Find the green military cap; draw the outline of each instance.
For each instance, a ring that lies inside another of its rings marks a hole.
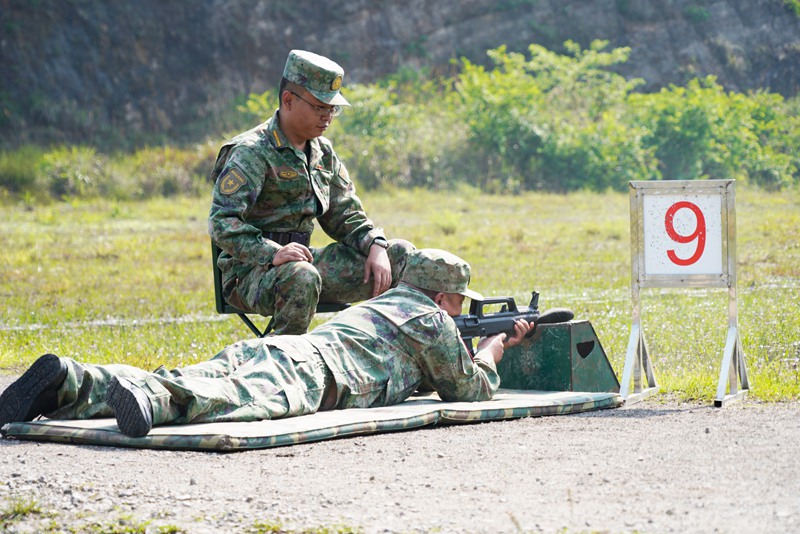
[[[303,87],[319,100],[327,104],[342,106],[350,106],[349,102],[341,95],[340,90],[343,81],[344,71],[342,67],[328,58],[304,50],[291,50],[288,56],[283,73],[284,78]]]
[[[417,287],[439,292],[460,294],[475,300],[483,300],[483,295],[468,289],[470,278],[470,267],[468,263],[452,253],[438,249],[418,249],[408,255],[402,281]]]

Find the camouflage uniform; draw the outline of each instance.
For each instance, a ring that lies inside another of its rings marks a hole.
[[[301,334],[306,331],[319,301],[343,303],[365,300],[371,296],[372,283],[363,284],[365,260],[374,239],[385,238],[381,228],[376,228],[365,212],[345,167],[334,151],[330,141],[322,136],[311,140],[308,155],[293,147],[281,129],[277,110],[272,118],[257,127],[230,140],[221,149],[211,176],[215,183],[209,218],[209,232],[212,239],[223,251],[218,261],[223,277],[223,295],[228,303],[245,310],[275,316],[275,334]],[[283,77],[305,87],[321,101],[349,105],[339,92],[343,70],[329,59],[305,52],[291,51]],[[291,262],[273,267],[271,262],[276,252],[291,239],[308,246],[315,218],[323,231],[336,242],[323,248],[311,248],[314,262]],[[392,287],[399,281],[407,254],[414,246],[403,240],[390,240],[387,251],[392,268]]]
[[[227,348],[207,362],[173,371],[161,367],[153,373],[122,365],[89,365],[66,359],[68,366],[67,378],[59,391],[60,408],[48,417],[69,419],[113,415],[104,401],[107,384],[114,375],[126,378],[145,392],[152,406],[154,424],[261,420],[309,414],[322,409],[384,406],[399,403],[408,398],[425,379],[445,401],[477,401],[490,399],[499,386],[499,378],[493,360],[471,357],[460,337],[454,321],[425,294],[412,285],[402,284],[381,295],[342,312],[310,333],[297,336],[276,336],[237,343]],[[404,280],[425,286],[423,276],[452,276],[453,271],[438,271],[431,266],[431,250],[413,252],[409,257],[408,275]],[[448,288],[460,292],[466,291],[466,282]]]

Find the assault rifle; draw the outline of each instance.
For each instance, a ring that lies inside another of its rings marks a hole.
[[[505,333],[510,337],[514,334],[514,325],[517,319],[522,319],[534,323],[534,327],[525,337],[530,337],[534,333],[536,325],[571,321],[574,317],[574,313],[568,309],[560,308],[549,309],[543,313],[539,312],[538,305],[539,293],[533,290],[530,304],[526,307],[517,307],[514,297],[487,297],[483,301],[471,300],[469,314],[453,317],[466,346],[473,351],[473,338],[480,338]],[[502,305],[500,311],[491,313],[484,313],[484,307],[490,305]]]

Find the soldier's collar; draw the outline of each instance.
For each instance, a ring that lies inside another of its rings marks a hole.
[[[269,140],[275,148],[283,148],[288,147],[293,149],[292,145],[280,127],[278,109],[267,124],[266,132]],[[319,138],[313,138],[308,141],[310,144],[310,153],[311,157],[309,163],[310,166],[316,166],[317,162],[322,158],[323,152],[320,143]]]
[[[281,129],[279,123],[279,110],[276,110],[273,116],[267,124],[267,136],[274,147],[277,148],[291,147],[290,142]]]

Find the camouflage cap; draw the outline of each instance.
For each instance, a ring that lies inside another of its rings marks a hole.
[[[470,280],[470,267],[468,263],[452,253],[438,249],[418,249],[408,254],[402,281],[417,287],[439,292],[460,294],[475,300],[483,300],[483,296],[467,287]]]
[[[350,106],[347,100],[341,95],[340,90],[343,81],[344,71],[342,67],[328,58],[304,50],[291,50],[288,56],[283,73],[284,78],[303,87],[319,100],[327,104],[342,106]]]

